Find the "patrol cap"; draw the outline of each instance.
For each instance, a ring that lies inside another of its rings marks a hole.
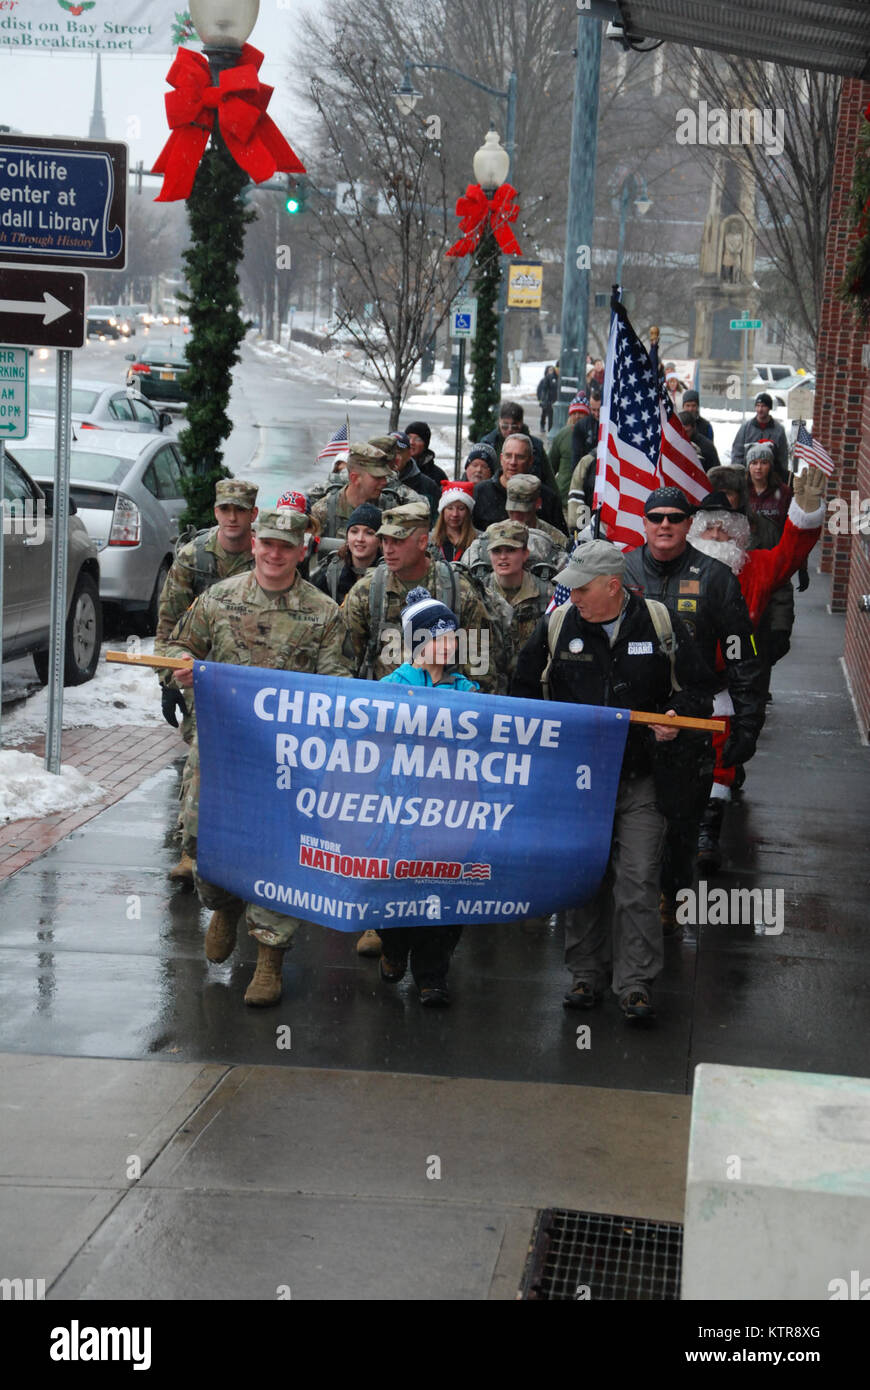
[[[497,546],[522,549],[528,548],[529,533],[527,527],[521,523],[513,520],[506,520],[493,523],[487,527],[485,533],[490,551]]]
[[[218,480],[215,489],[215,506],[232,505],[249,510],[255,508],[258,491],[258,486],[239,478],[231,477]]]
[[[300,545],[304,539],[308,523],[306,514],[290,507],[260,510],[254,525],[256,539],[275,539],[283,541],[290,545]]]
[[[377,534],[400,539],[406,539],[418,529],[430,530],[431,514],[428,503],[422,501],[403,504],[384,512],[382,523]]]
[[[348,449],[347,466],[348,470],[365,472],[376,477],[393,477],[393,470],[391,466],[391,455],[380,445],[387,444],[394,450],[395,446],[393,442],[385,439],[374,444],[358,442],[350,444]]]
[[[509,510],[535,511],[537,502],[541,494],[541,481],[533,474],[518,474],[510,478],[506,483],[507,505]]]
[[[596,577],[616,575],[622,579],[625,569],[625,557],[622,551],[607,541],[599,539],[587,542],[575,548],[566,567],[554,576],[553,583],[571,589],[583,587]]]

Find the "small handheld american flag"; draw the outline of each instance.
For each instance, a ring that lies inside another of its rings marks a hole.
[[[835,465],[829,454],[815,441],[801,421],[793,451],[794,458],[806,461],[809,466],[815,466],[819,468],[829,477],[834,473]]]
[[[331,436],[328,442],[316,457],[316,461],[334,456],[345,451],[349,441],[349,433],[348,424],[346,423]]]

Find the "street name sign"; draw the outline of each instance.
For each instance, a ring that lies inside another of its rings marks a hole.
[[[85,341],[85,323],[86,277],[82,272],[34,268],[23,268],[0,265],[0,342],[26,346],[70,349],[82,347]]]
[[[757,330],[761,329],[763,325],[761,320],[747,319],[737,319],[730,321],[730,330]]]
[[[458,339],[469,339],[474,337],[476,330],[477,308],[477,297],[465,297],[454,301],[451,307],[450,324],[450,337]]]
[[[0,346],[0,437],[3,441],[24,439],[28,432],[28,354],[26,348],[18,347]]]
[[[39,264],[122,269],[126,266],[127,146],[119,143],[10,135],[0,135],[0,259]]]

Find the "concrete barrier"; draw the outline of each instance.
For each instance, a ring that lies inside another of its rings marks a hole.
[[[860,1078],[703,1064],[695,1069],[688,1164],[681,1299],[685,1300],[870,1299],[870,1081]]]

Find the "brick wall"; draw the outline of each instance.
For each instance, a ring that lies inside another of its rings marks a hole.
[[[858,457],[861,438],[865,387],[870,379],[861,365],[861,348],[868,335],[837,295],[854,235],[848,208],[859,128],[863,120],[863,111],[870,101],[870,84],[851,79],[844,81],[840,103],[822,309],[817,357],[814,433],[833,458],[838,468],[828,494],[850,499],[852,491],[858,489]],[[825,534],[822,550],[821,569],[832,574],[832,611],[846,610],[852,554],[860,538]]]
[[[846,608],[846,628],[844,658],[856,703],[860,730],[865,738],[870,737],[870,612],[861,611],[859,604],[862,595],[870,595],[870,531],[868,534],[851,537],[851,560]],[[857,474],[857,491],[861,499],[870,499],[870,370],[863,368],[863,376],[865,383],[863,416]]]

